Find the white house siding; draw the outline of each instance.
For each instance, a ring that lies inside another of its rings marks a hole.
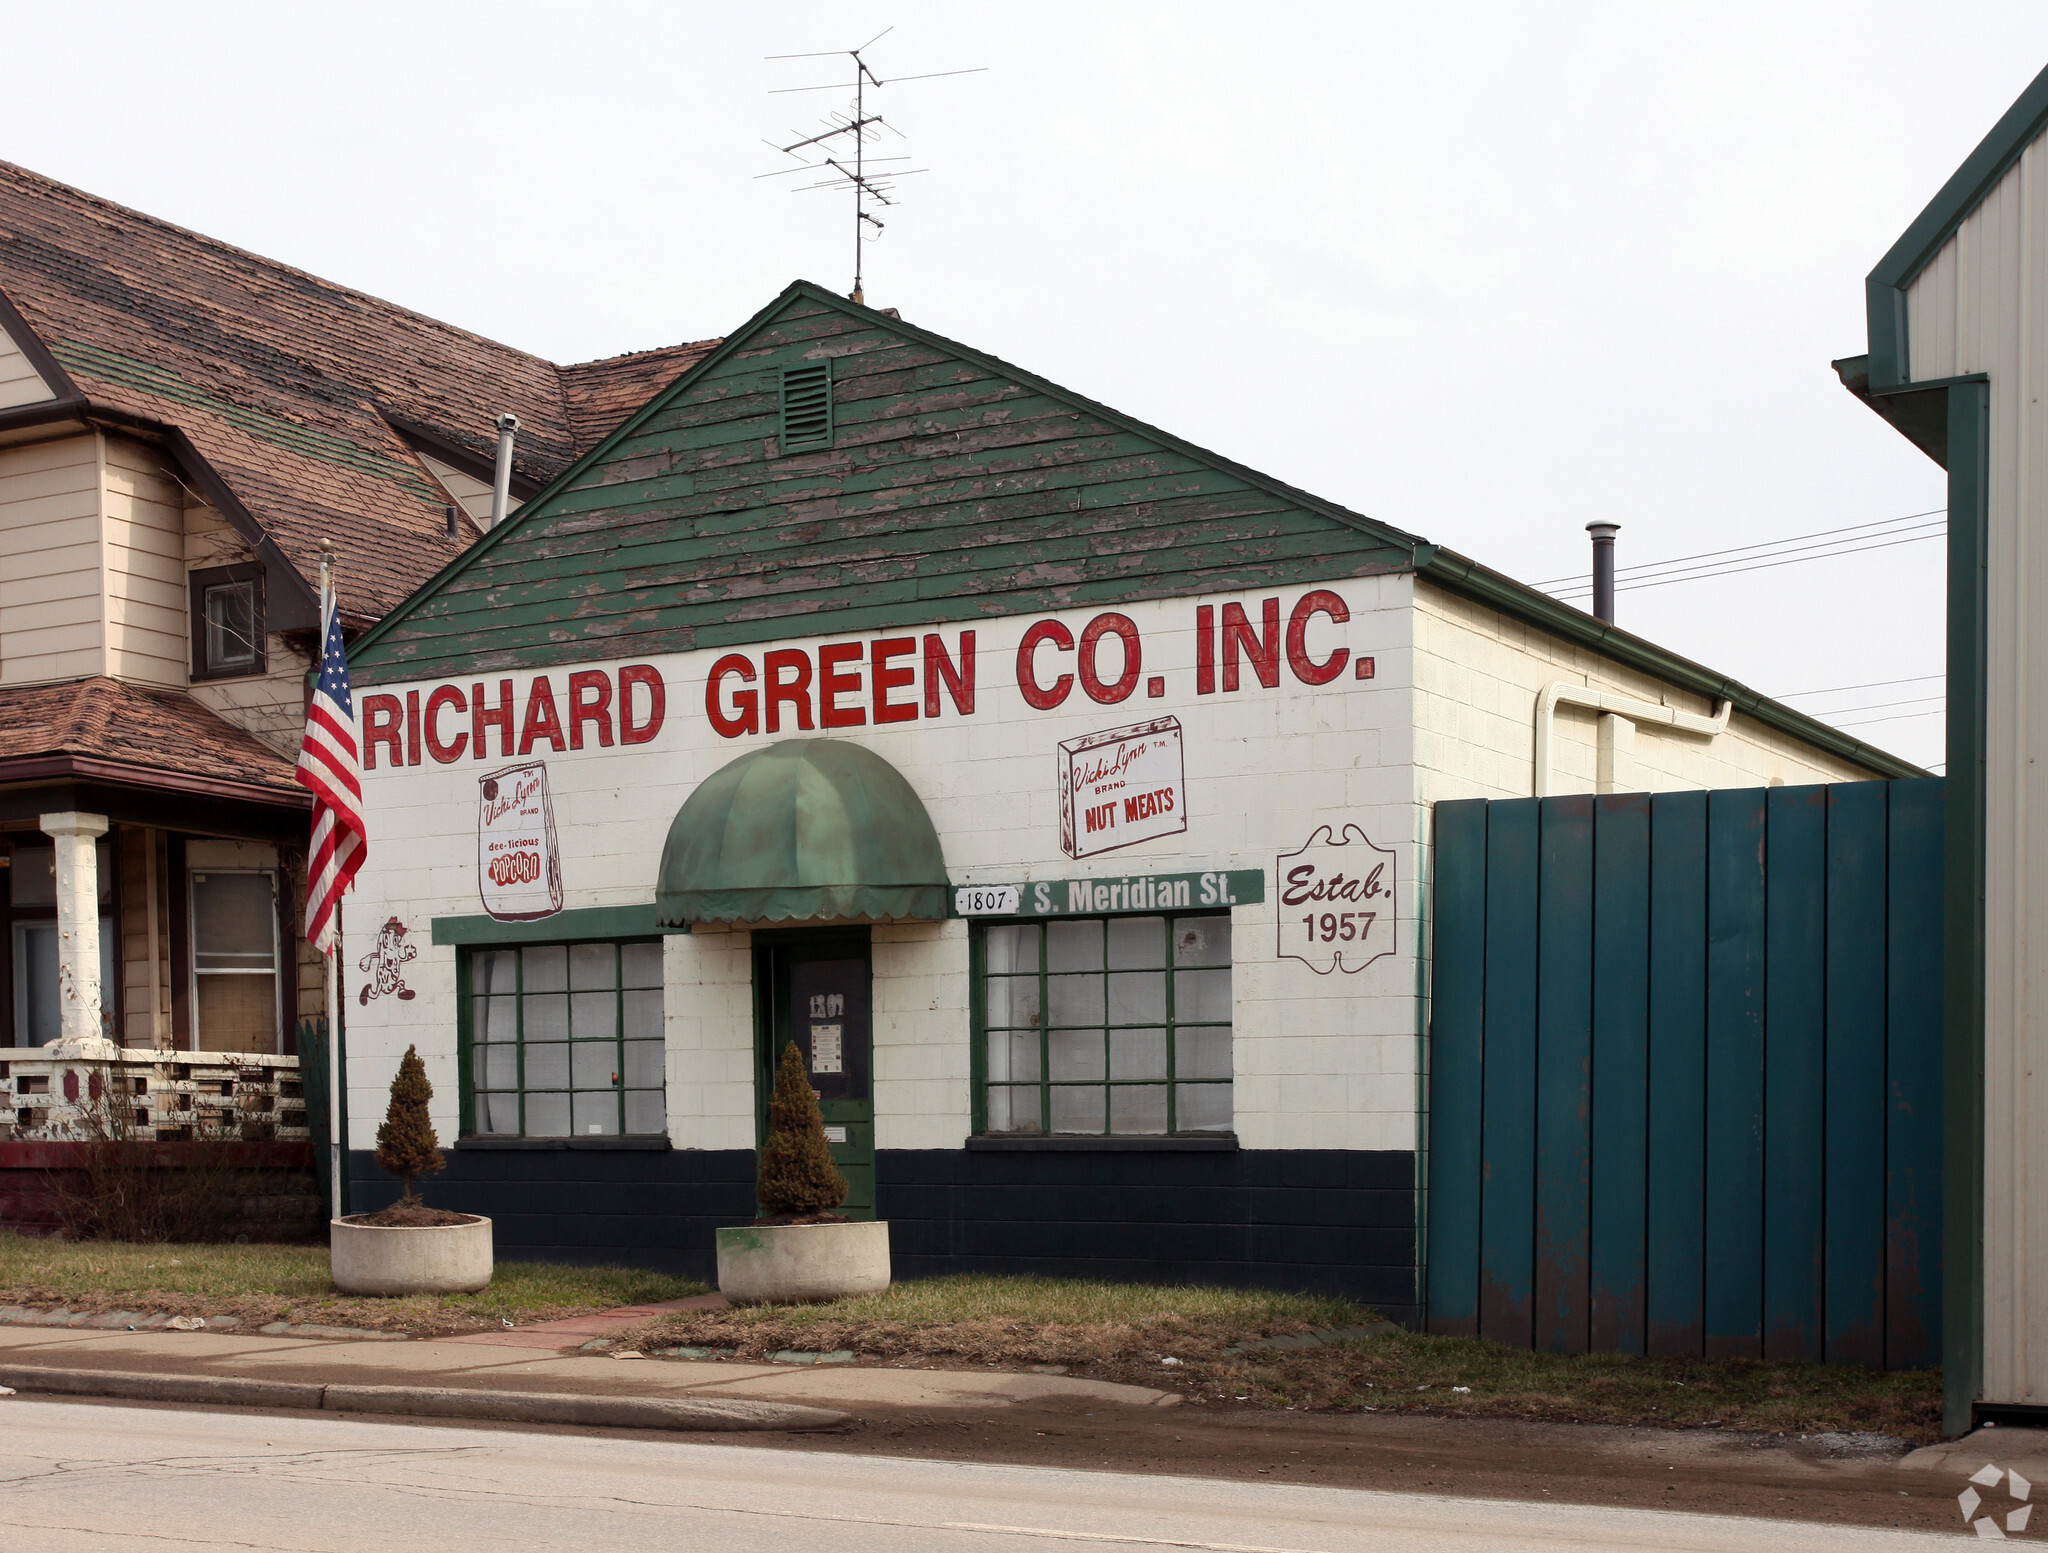
[[[938,628],[950,651],[964,628],[977,633],[976,713],[963,717],[945,700],[940,718],[835,730],[888,758],[926,802],[955,885],[1255,868],[1271,879],[1277,855],[1303,846],[1319,826],[1353,824],[1397,855],[1396,951],[1351,975],[1276,958],[1274,901],[1234,910],[1235,1128],[1245,1149],[1413,1149],[1415,1142],[1415,927],[1408,881],[1417,826],[1409,764],[1408,579],[1396,576],[1330,584],[1351,611],[1342,627],[1318,616],[1308,645],[1318,661],[1339,645],[1376,660],[1375,678],[1304,686],[1282,664],[1277,688],[1262,688],[1247,667],[1237,693],[1195,694],[1195,607],[1238,602],[1256,624],[1262,597],[1279,597],[1284,619],[1307,588],[1121,605],[1142,635],[1143,677],[1163,676],[1167,694],[1098,706],[1077,688],[1057,710],[1032,710],[1015,687],[1015,651],[1032,617],[987,618]],[[395,915],[419,952],[406,971],[417,998],[350,1003],[351,1146],[368,1148],[391,1075],[407,1044],[419,1044],[437,1091],[437,1127],[456,1131],[454,950],[430,945],[432,918],[479,914],[476,851],[477,778],[509,764],[493,739],[490,759],[390,768],[387,751],[365,776],[371,856],[347,908],[354,943]],[[649,902],[669,821],[695,785],[738,756],[795,732],[722,738],[705,717],[705,681],[719,651],[649,658],[667,685],[667,720],[650,744],[559,753],[545,748],[569,908]],[[969,994],[965,923],[883,926],[873,934],[876,1146],[883,1149],[959,1147],[969,1131]],[[707,931],[671,941],[668,953],[669,1125],[676,1144],[707,1149],[753,1145],[751,965],[745,931]],[[1166,716],[1181,720],[1186,752],[1188,831],[1075,861],[1059,847],[1057,743]],[[453,680],[461,689],[510,677],[522,708],[536,674],[491,672]],[[1071,671],[1074,656],[1046,650],[1040,678]],[[1096,609],[1057,614],[1077,641]],[[433,691],[423,682],[362,688],[368,695]],[[766,649],[852,639],[825,637],[749,648],[757,667]],[[347,957],[349,994],[363,984],[354,948]],[[574,665],[547,671],[558,697]]]
[[[2048,596],[2048,421],[2040,399],[2048,375],[2048,148],[2037,138],[1913,283],[1907,293],[1909,377],[1916,382],[1982,372],[1989,378],[1988,723],[1986,822],[1984,1333],[1985,1396],[1993,1401],[2048,1404],[2048,1022],[2048,979],[2030,975],[2048,954],[2048,911],[2035,913],[2028,882],[2048,876],[2048,721],[2039,708],[2048,689],[2048,633],[2037,618],[2038,600]]]
[[[107,623],[107,672],[116,678],[176,688],[186,684],[189,653],[184,542],[184,493],[158,453],[129,439],[108,436],[103,439],[102,501]]]
[[[51,400],[56,396],[6,329],[0,329],[0,411]]]
[[[0,684],[43,683],[106,673],[106,645],[102,591],[101,458],[98,435],[89,433],[0,451]]]
[[[435,479],[469,518],[481,527],[488,528],[494,499],[494,487],[428,455],[420,452],[417,457]],[[508,498],[508,515],[518,510],[520,503],[516,498]]]

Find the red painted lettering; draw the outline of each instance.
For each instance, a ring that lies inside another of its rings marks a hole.
[[[1059,651],[1071,651],[1075,645],[1071,632],[1057,620],[1040,620],[1027,629],[1018,649],[1016,667],[1018,686],[1027,703],[1036,709],[1045,710],[1056,708],[1066,699],[1072,688],[1072,674],[1061,674],[1050,688],[1040,686],[1036,679],[1034,665],[1035,654],[1040,644],[1050,641]]]
[[[1297,603],[1290,614],[1286,633],[1286,652],[1289,665],[1296,678],[1305,684],[1318,685],[1328,683],[1341,675],[1349,658],[1349,650],[1340,646],[1323,662],[1317,663],[1308,657],[1306,638],[1309,619],[1317,613],[1326,614],[1336,623],[1342,624],[1350,619],[1348,607],[1340,597],[1330,591],[1318,589],[1305,594]]]
[[[1210,694],[1216,691],[1215,636],[1214,631],[1214,606],[1201,604],[1196,611],[1196,694]]]
[[[975,631],[969,630],[961,633],[957,668],[947,654],[942,638],[936,634],[927,634],[923,640],[924,672],[924,716],[930,719],[940,716],[940,697],[942,684],[959,715],[971,715],[975,709]]]
[[[458,729],[452,741],[444,741],[440,733],[439,716],[443,710],[451,708],[459,713],[468,709],[462,692],[456,687],[444,685],[435,689],[427,699],[423,719],[425,744],[428,753],[436,763],[453,763],[462,756],[468,742],[468,734]]]
[[[882,724],[914,720],[918,714],[916,702],[893,703],[887,698],[890,689],[913,686],[917,673],[912,667],[892,668],[888,666],[891,659],[914,652],[917,646],[916,637],[878,639],[870,645],[870,670],[875,724]]]
[[[537,741],[546,740],[557,754],[564,749],[561,722],[548,676],[537,676],[531,684],[518,746],[518,755],[523,756],[529,754]]]
[[[583,745],[583,725],[589,721],[596,726],[598,745],[609,748],[613,745],[611,705],[612,689],[609,676],[603,670],[584,670],[571,673],[568,684],[569,720],[569,741],[571,749],[581,749]]]
[[[622,744],[631,745],[651,742],[660,731],[665,717],[665,685],[660,672],[651,665],[639,664],[624,667],[618,672],[619,714],[619,736]],[[647,692],[648,714],[644,721],[634,722],[634,686],[644,687]]]
[[[1226,603],[1222,610],[1223,690],[1229,692],[1239,689],[1239,652],[1241,648],[1260,684],[1267,688],[1277,687],[1279,677],[1280,625],[1278,598],[1261,601],[1262,621],[1259,633],[1254,633],[1242,605]]]
[[[1083,689],[1092,700],[1102,704],[1115,704],[1125,699],[1135,690],[1141,671],[1141,647],[1138,629],[1129,618],[1119,613],[1106,613],[1093,618],[1084,629],[1080,644],[1077,669]],[[1105,635],[1115,635],[1122,644],[1122,668],[1119,680],[1105,685],[1097,671],[1098,644]]]
[[[755,679],[755,672],[749,659],[744,654],[723,655],[714,665],[707,680],[705,699],[707,717],[718,733],[727,739],[758,732],[758,692],[752,689],[739,689],[732,693],[732,713],[725,712],[721,687],[726,676],[733,675],[750,685]]]
[[[403,709],[398,697],[387,694],[374,694],[363,697],[362,712],[364,731],[363,766],[365,770],[376,770],[376,751],[380,744],[388,746],[391,766],[396,767],[403,765],[402,730]]]
[[[406,696],[406,765],[417,766],[421,761],[421,700],[419,690],[410,690]]]
[[[764,654],[763,667],[766,680],[766,731],[772,734],[780,731],[780,708],[785,702],[794,707],[798,730],[813,731],[810,690],[812,670],[808,653],[801,649],[779,649]],[[786,682],[782,676],[783,669],[793,669],[794,676]]]
[[[820,648],[818,655],[819,688],[818,695],[820,722],[826,728],[864,725],[867,720],[865,710],[858,706],[841,708],[837,701],[842,694],[859,694],[861,687],[859,671],[841,672],[841,665],[859,663],[866,653],[861,643],[841,643]]]
[[[472,724],[472,755],[479,760],[487,758],[486,730],[495,724],[500,732],[500,755],[509,758],[513,750],[513,728],[514,698],[513,681],[500,680],[500,700],[497,708],[487,708],[484,698],[485,685],[473,684],[470,705]]]

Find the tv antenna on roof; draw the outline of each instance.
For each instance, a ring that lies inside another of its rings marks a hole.
[[[886,224],[870,211],[869,205],[892,206],[898,203],[894,181],[929,169],[870,170],[877,164],[912,160],[908,155],[869,157],[866,152],[882,128],[902,139],[902,133],[877,114],[866,113],[865,90],[899,82],[981,72],[985,67],[882,78],[872,70],[863,54],[894,29],[890,28],[855,49],[771,56],[769,60],[851,57],[856,80],[819,86],[772,89],[771,95],[852,89],[854,96],[849,107],[826,115],[823,130],[786,144],[765,142],[777,151],[796,159],[798,165],[758,176],[777,177],[800,172],[824,173],[818,181],[798,186],[797,192],[824,189],[851,189],[854,200],[854,277],[851,301],[863,304],[864,244],[873,240],[863,228],[870,227],[877,238]]]

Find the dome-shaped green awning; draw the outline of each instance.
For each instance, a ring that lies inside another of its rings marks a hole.
[[[661,861],[656,904],[660,923],[939,919],[946,915],[947,876],[935,830],[917,793],[894,767],[867,748],[839,739],[793,739],[751,752],[730,762],[698,786],[672,820]]]

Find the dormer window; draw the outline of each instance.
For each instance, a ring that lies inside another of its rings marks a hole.
[[[196,680],[262,674],[266,668],[262,567],[253,563],[197,570],[190,573],[192,636],[192,678]]]

